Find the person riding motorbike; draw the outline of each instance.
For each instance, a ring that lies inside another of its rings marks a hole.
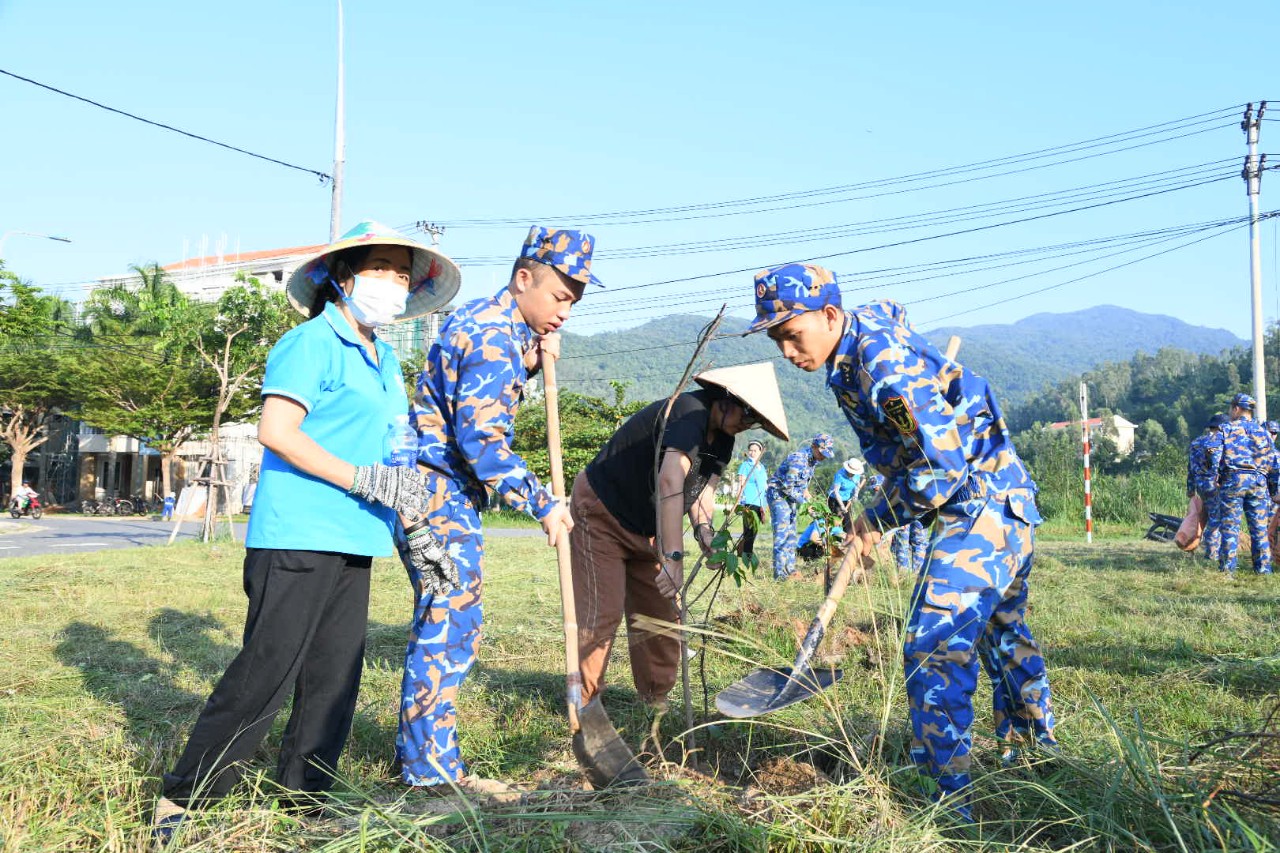
[[[29,481],[23,481],[21,487],[14,492],[9,504],[10,513],[12,517],[17,518],[24,514],[31,513],[38,516],[38,510],[40,506],[38,492],[31,487]]]
[[[23,481],[21,487],[14,492],[14,500],[18,502],[18,509],[25,510],[29,506],[32,499],[38,499],[38,494],[30,485],[29,481]]]

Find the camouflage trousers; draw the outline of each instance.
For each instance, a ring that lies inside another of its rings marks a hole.
[[[480,643],[483,614],[481,601],[483,538],[479,516],[471,500],[440,477],[430,477],[433,490],[426,509],[431,528],[446,544],[459,573],[461,588],[442,596],[423,593],[420,574],[404,560],[415,594],[415,605],[405,662],[396,753],[406,785],[431,786],[458,780],[467,774],[457,743],[455,696],[476,659]]]
[[[913,735],[911,755],[920,770],[938,780],[940,797],[956,797],[952,805],[967,817],[974,696],[981,661],[993,688],[995,735],[1000,738],[1056,746],[1046,665],[1025,619],[1030,571],[1032,566],[1034,530],[1004,496],[989,499],[976,517],[940,510],[926,567],[918,578],[913,594],[904,648],[905,680]]]
[[[916,571],[923,566],[928,553],[929,538],[921,521],[913,521],[893,531],[891,550],[898,569],[902,571]]]
[[[797,506],[771,489],[766,494],[774,532],[773,557],[773,571],[775,580],[785,579],[796,571],[796,554],[798,546],[798,534],[796,526]]]
[[[1221,538],[1219,557],[1219,567],[1221,571],[1232,573],[1236,570],[1241,523],[1247,523],[1254,570],[1260,573],[1271,572],[1270,544],[1267,535],[1270,502],[1264,477],[1256,472],[1229,472],[1221,479],[1218,492],[1220,508]]]
[[[1219,561],[1221,537],[1221,507],[1219,499],[1219,492],[1201,492],[1200,495],[1206,509],[1207,520],[1202,534],[1201,547],[1203,557],[1215,563]]]

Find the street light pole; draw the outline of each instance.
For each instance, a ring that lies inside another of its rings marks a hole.
[[[69,243],[73,242],[69,238],[18,230],[11,230],[4,233],[0,238],[0,258],[4,257],[3,252],[5,243],[12,236],[22,236],[47,239],[65,243]]]
[[[330,242],[336,242],[340,233],[343,175],[345,161],[344,102],[343,11],[342,0],[337,0],[338,24],[336,113],[335,124],[335,146],[331,208]]]

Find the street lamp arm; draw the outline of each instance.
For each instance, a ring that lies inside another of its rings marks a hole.
[[[12,230],[4,232],[0,239],[0,258],[2,258],[4,245],[11,236],[23,236],[37,238],[41,238],[66,243],[72,243],[71,239],[65,237],[18,230]]]

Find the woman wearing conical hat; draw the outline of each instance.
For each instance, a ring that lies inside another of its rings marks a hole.
[[[711,543],[715,488],[733,457],[735,436],[757,426],[787,441],[787,424],[772,364],[766,362],[707,371],[694,377],[700,388],[677,396],[662,429],[658,430],[669,400],[654,401],[625,422],[574,482],[571,509],[574,525],[571,536],[573,580],[578,622],[583,705],[601,691],[616,630],[624,614],[628,617],[630,659],[635,687],[645,703],[662,710],[676,679],[681,645],[679,637],[638,629],[633,618],[641,615],[668,622],[679,621],[677,595],[683,584],[683,524],[686,516],[694,526],[695,538],[705,550]],[[662,451],[655,481],[654,459]]]

